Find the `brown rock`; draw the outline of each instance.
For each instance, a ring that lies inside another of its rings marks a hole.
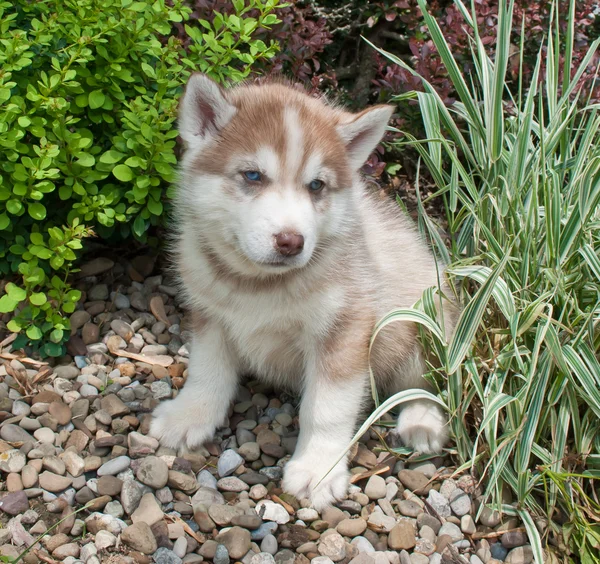
[[[193,477],[183,473],[171,470],[168,474],[168,480],[167,484],[168,486],[182,491],[190,495],[194,493],[199,489],[199,485],[196,479]]]
[[[68,477],[55,474],[51,472],[45,471],[39,475],[39,484],[41,488],[46,490],[50,492],[60,492],[68,488],[72,483],[72,479]]]
[[[68,424],[71,419],[72,415],[71,410],[66,404],[62,402],[52,402],[49,407],[49,412],[60,425],[64,425]]]
[[[93,323],[89,322],[83,326],[82,331],[82,339],[84,344],[88,345],[99,342],[100,336],[100,330],[98,326]]]
[[[116,394],[109,394],[101,399],[101,408],[105,411],[109,413],[112,417],[116,417],[127,414],[129,413],[129,409]]]
[[[247,553],[250,548],[251,540],[250,532],[247,530],[237,526],[235,526],[220,534],[214,539],[219,543],[225,545],[228,550],[230,557],[236,560],[240,559]]]
[[[388,547],[394,550],[407,550],[416,546],[416,534],[415,529],[412,523],[406,520],[401,520],[390,532],[388,538]]]
[[[102,476],[98,479],[97,484],[98,493],[102,495],[107,495],[113,497],[120,495],[123,483],[122,480],[114,476],[106,475],[107,476]]]
[[[43,390],[32,398],[32,405],[39,403],[51,403],[55,401],[62,401],[61,397],[56,393],[52,391],[48,390]]]
[[[152,554],[158,549],[157,542],[151,528],[147,523],[140,521],[124,529],[120,536],[123,542],[132,548],[144,554]]]
[[[423,474],[417,471],[404,469],[398,473],[398,478],[405,487],[417,495],[427,495],[432,486],[429,479]]]
[[[70,447],[74,447],[78,452],[82,452],[86,447],[89,441],[88,436],[83,432],[77,429],[75,429],[71,434],[65,446],[65,450]]]

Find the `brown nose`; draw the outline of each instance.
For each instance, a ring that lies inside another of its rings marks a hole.
[[[279,233],[275,235],[275,248],[277,252],[284,256],[295,256],[302,252],[304,244],[304,238],[302,235],[295,233]]]

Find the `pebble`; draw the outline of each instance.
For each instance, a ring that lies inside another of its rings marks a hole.
[[[197,475],[197,480],[198,484],[202,487],[206,487],[211,488],[217,490],[217,479],[207,470],[201,470]]]
[[[217,486],[219,490],[231,492],[238,492],[245,491],[249,490],[249,485],[244,482],[238,478],[229,476],[229,477],[222,478],[217,482]]]
[[[278,544],[275,536],[271,534],[267,534],[263,539],[260,545],[260,551],[268,553],[272,555],[275,555],[278,549]]]
[[[345,519],[339,523],[336,528],[337,532],[345,536],[352,537],[356,537],[360,535],[365,531],[367,527],[367,523],[364,519],[359,517],[355,519]]]
[[[438,536],[447,535],[454,541],[463,540],[464,536],[462,532],[458,526],[451,522],[447,522],[443,524],[438,533]]]
[[[155,489],[163,488],[167,484],[169,477],[169,468],[165,461],[155,456],[148,456],[142,460],[137,470],[136,475],[137,479],[142,483],[147,485]]]
[[[380,475],[374,475],[369,478],[365,487],[364,492],[371,500],[377,500],[385,497],[387,492],[386,487],[386,482]]]
[[[430,491],[432,486],[429,479],[423,473],[412,470],[404,469],[399,472],[398,477],[403,486],[418,495],[425,495]]]
[[[235,526],[220,534],[214,539],[219,543],[223,545],[227,548],[229,556],[233,559],[238,560],[242,558],[247,553],[250,548],[251,540],[250,532],[242,527]]]
[[[19,450],[15,449],[11,449],[0,454],[0,470],[7,473],[19,473],[26,466],[26,455]]]
[[[223,452],[219,458],[217,465],[217,469],[218,475],[222,478],[230,475],[236,471],[244,462],[244,460],[238,453],[231,449],[228,449]]]
[[[256,506],[256,510],[259,516],[261,516],[264,521],[273,521],[279,524],[285,524],[290,520],[290,516],[286,510],[279,504],[269,500],[260,500]]]
[[[527,545],[519,547],[513,549],[509,552],[504,560],[505,564],[529,564],[533,562],[534,558],[533,551],[530,545]]]
[[[254,555],[250,560],[250,564],[274,564],[275,560],[273,556],[266,552],[261,552]],[[218,564],[215,559],[214,564]]]
[[[97,469],[97,476],[110,475],[115,475],[125,470],[130,467],[131,459],[127,456],[123,455],[113,459],[105,463]]]
[[[416,545],[415,536],[415,529],[411,522],[407,520],[400,520],[391,530],[388,537],[388,546],[394,550],[406,550],[411,549]]]
[[[230,559],[229,554],[226,547],[220,543],[216,549],[213,561],[214,564],[230,564]]]
[[[333,532],[323,538],[322,537],[318,547],[319,554],[328,557],[331,561],[336,562],[343,560],[346,556],[346,544],[343,537],[339,533]]]
[[[173,551],[164,547],[161,547],[156,550],[152,556],[153,561],[157,564],[181,564],[183,563],[182,559],[177,556]],[[228,564],[227,562],[223,564]]]
[[[146,523],[151,526],[155,523],[163,519],[164,514],[152,493],[147,493],[143,495],[137,508],[131,515],[131,519],[134,524],[141,521]]]
[[[251,540],[255,541],[264,539],[266,535],[270,534],[274,534],[278,527],[278,524],[274,522],[264,522],[260,527],[255,530],[251,531]]]
[[[462,489],[456,488],[450,495],[449,501],[450,505],[452,511],[456,516],[461,517],[470,513],[471,509],[471,499],[469,495],[465,493]]]
[[[29,509],[29,501],[25,491],[15,491],[17,492],[10,493],[4,496],[0,501],[0,510],[10,515],[20,515]]]
[[[430,490],[428,496],[427,501],[440,517],[445,518],[450,516],[452,512],[449,501],[441,494],[435,490]]]
[[[121,534],[121,538],[123,542],[135,550],[140,552],[143,554],[153,554],[157,549],[157,545],[155,537],[149,524],[144,521],[139,521],[124,529]]]
[[[72,479],[68,477],[58,475],[51,472],[46,471],[39,474],[38,480],[41,488],[46,490],[50,492],[60,492],[72,485]]]
[[[500,515],[498,511],[490,509],[489,507],[484,507],[481,511],[479,522],[483,525],[492,528],[494,528],[500,524]]]

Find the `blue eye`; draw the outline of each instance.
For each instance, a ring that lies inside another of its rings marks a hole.
[[[243,174],[246,179],[252,182],[258,182],[262,180],[262,174],[258,171],[250,170],[252,171],[244,171]]]
[[[324,186],[324,182],[318,179],[314,179],[309,183],[308,187],[310,191],[316,192],[320,191]]]

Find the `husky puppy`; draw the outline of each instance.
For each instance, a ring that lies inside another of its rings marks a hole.
[[[346,496],[349,478],[347,459],[335,464],[354,434],[361,410],[369,398],[369,344],[376,322],[392,309],[414,305],[426,288],[438,285],[440,273],[429,249],[393,203],[380,203],[369,194],[358,171],[381,139],[394,108],[383,104],[352,114],[280,83],[240,86],[224,90],[202,73],[191,76],[180,106],[179,129],[187,147],[180,166],[180,182],[175,209],[175,254],[185,296],[195,322],[187,382],[178,396],[157,406],[149,432],[167,447],[192,449],[211,439],[216,429],[224,423],[241,374],[250,373],[270,383],[301,391],[300,434],[295,453],[284,469],[283,489],[299,498],[308,498],[317,509]],[[389,393],[408,388],[423,388],[425,364],[412,323],[392,323],[380,332],[370,354],[371,366],[381,388]],[[447,440],[446,420],[436,404],[417,400],[402,409],[396,431],[404,443],[423,453],[438,452]],[[450,331],[452,313],[444,315]]]

